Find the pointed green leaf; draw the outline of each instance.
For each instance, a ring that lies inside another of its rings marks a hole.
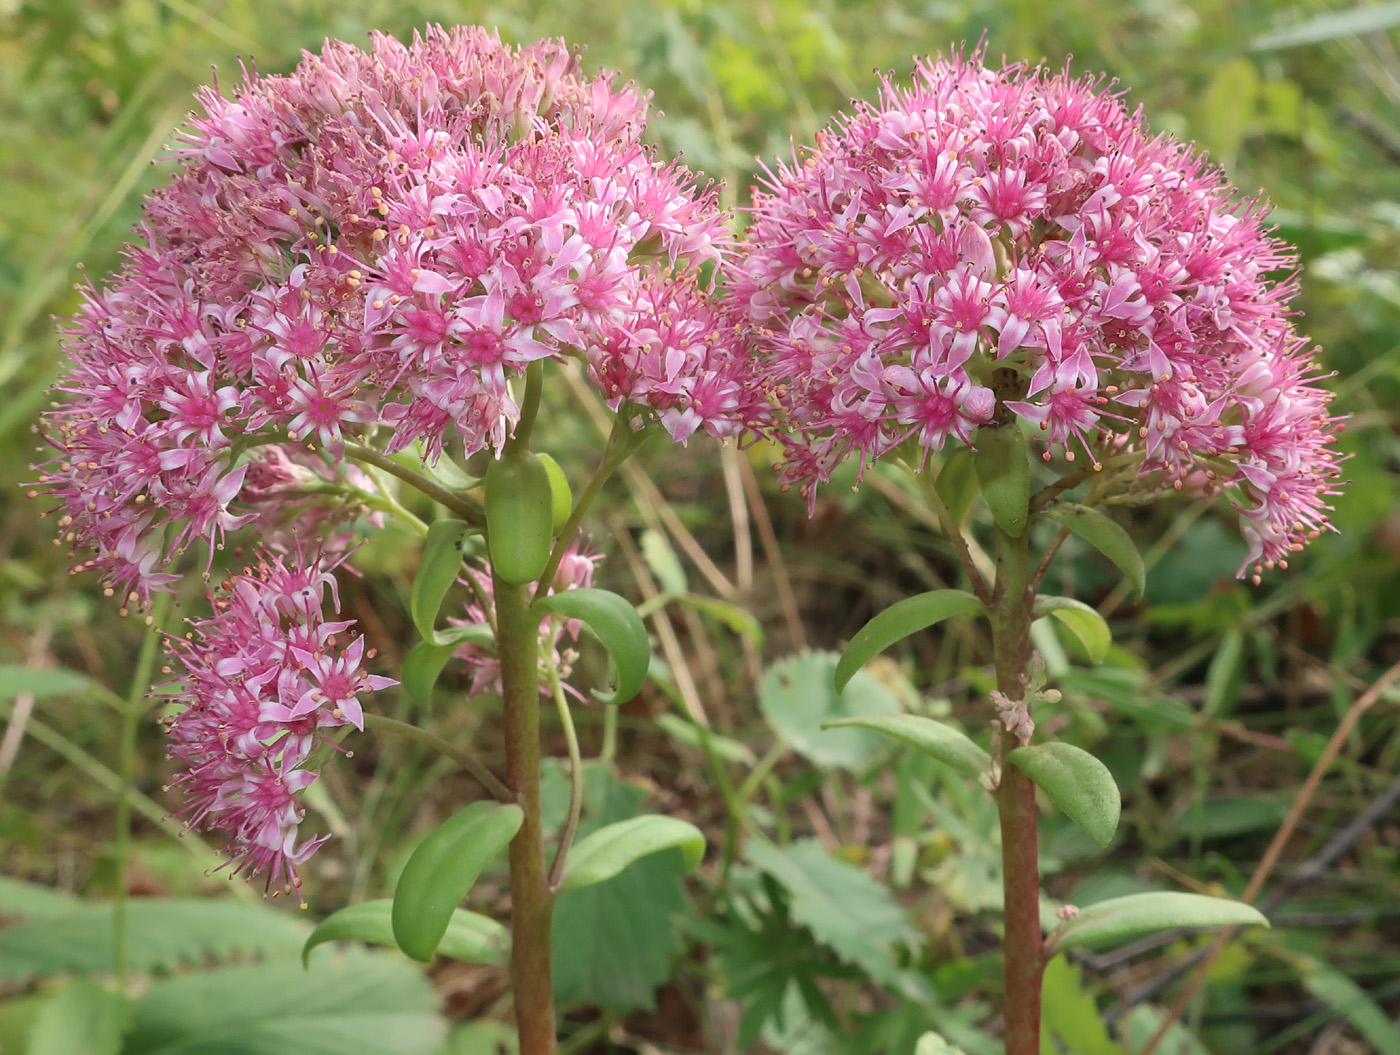
[[[823,724],[823,728],[850,726],[859,726],[875,730],[898,739],[919,749],[946,765],[975,779],[989,771],[991,764],[990,755],[958,729],[926,717],[904,714],[849,718]]]
[[[1179,927],[1216,928],[1251,925],[1269,926],[1268,920],[1255,908],[1233,900],[1179,892],[1150,892],[1105,900],[1081,909],[1078,916],[1057,929],[1050,937],[1054,949],[1059,951],[1101,941],[1117,939],[1143,933]]]
[[[1306,988],[1317,998],[1329,1004],[1337,1014],[1347,1019],[1355,1029],[1371,1046],[1376,1055],[1400,1055],[1400,1036],[1386,1011],[1363,989],[1342,972],[1307,956],[1295,954],[1286,956],[1301,969],[1301,979]]]
[[[483,623],[464,627],[454,627],[434,633],[436,641],[420,641],[406,655],[400,671],[400,681],[411,700],[422,708],[430,705],[433,689],[442,671],[454,652],[465,642],[486,647],[494,647],[494,637],[489,626]]]
[[[419,566],[413,581],[410,598],[410,611],[415,627],[425,641],[438,645],[436,630],[436,620],[443,600],[460,573],[464,541],[471,528],[461,520],[445,519],[433,522],[429,527]]]
[[[692,823],[668,816],[646,815],[605,826],[579,841],[569,854],[561,889],[570,890],[603,882],[614,877],[637,859],[674,847],[683,849],[686,871],[693,871],[704,856],[705,837]]]
[[[401,875],[395,891],[391,916],[393,936],[401,949],[412,958],[430,963],[461,900],[465,897],[483,868],[510,842],[523,821],[523,813],[519,805],[478,802],[467,806],[430,833],[412,854]]]
[[[974,464],[983,496],[997,523],[1007,534],[1019,538],[1027,525],[1030,487],[1028,444],[1018,422],[1014,419],[1002,425],[983,425],[974,435]]]
[[[534,607],[570,619],[579,619],[609,650],[617,675],[617,687],[611,694],[593,690],[594,697],[604,703],[617,704],[625,703],[637,694],[645,680],[651,657],[651,649],[644,624],[635,607],[622,597],[609,591],[592,588],[576,588],[546,596],[535,602]]]
[[[1064,624],[1083,644],[1092,662],[1098,664],[1103,661],[1112,643],[1111,631],[1102,616],[1092,607],[1076,600],[1064,597],[1037,596],[1033,610],[1036,617],[1052,616]]]
[[[856,633],[844,651],[835,671],[836,691],[841,692],[857,671],[878,654],[899,641],[952,616],[984,610],[980,601],[970,593],[957,590],[937,590],[918,595],[898,602],[878,614]]]
[[[436,951],[457,961],[505,966],[509,959],[510,935],[506,927],[488,917],[459,908],[454,910]],[[303,966],[309,968],[310,953],[318,945],[333,941],[355,941],[391,946],[396,944],[392,924],[392,899],[378,899],[345,907],[321,922],[306,941],[302,951]]]
[[[1015,749],[1008,754],[1011,762],[1046,793],[1053,803],[1082,828],[1101,846],[1107,846],[1112,839],[1118,823],[1121,807],[1120,792],[1107,767],[1090,753],[1064,742],[1051,742]]]
[[[64,668],[36,668],[17,665],[0,665],[0,699],[12,699],[22,694],[28,693],[39,699],[51,696],[91,695],[95,693],[110,696],[110,691],[94,680],[76,671]]]
[[[1070,502],[1058,502],[1044,511],[1044,515],[1084,540],[1117,565],[1133,588],[1135,596],[1140,599],[1145,591],[1146,573],[1142,558],[1127,531],[1105,513],[1097,509]]]

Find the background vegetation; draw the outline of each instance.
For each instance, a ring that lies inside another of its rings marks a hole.
[[[63,1052],[65,1023],[105,1015],[95,973],[110,964],[110,899],[119,885],[132,893],[128,933],[173,936],[131,945],[129,966],[153,977],[123,1051],[181,1051],[321,1051],[326,1022],[340,1023],[328,1051],[489,1052],[510,1041],[499,969],[443,963],[424,981],[395,956],[316,954],[311,977],[300,973],[297,912],[247,908],[247,888],[205,877],[217,860],[195,839],[175,840],[158,727],[145,721],[125,763],[118,745],[145,688],[140,621],[121,619],[88,578],[71,579],[38,504],[24,499],[34,422],[60,364],[51,318],[71,313],[79,261],[96,277],[115,267],[144,192],[169,172],[150,165],[213,65],[228,92],[242,56],[264,73],[284,71],[328,35],[358,42],[371,27],[405,36],[426,22],[483,22],[515,42],[558,34],[655,92],[657,142],[724,183],[728,200],[743,205],[759,162],[811,137],[850,97],[873,94],[876,69],[907,73],[913,56],[985,38],[989,54],[1109,74],[1158,129],[1195,139],[1241,188],[1262,188],[1302,259],[1300,325],[1318,345],[1350,425],[1337,531],[1256,589],[1233,579],[1243,545],[1221,512],[1167,502],[1132,523],[1151,565],[1146,599],[1131,605],[1091,551],[1064,560],[1065,587],[1113,616],[1118,645],[1103,668],[1083,666],[1074,644],[1043,633],[1038,643],[1067,698],[1057,721],[1108,761],[1125,793],[1124,825],[1107,854],[1051,817],[1044,830],[1049,893],[1076,905],[1146,887],[1240,893],[1313,762],[1359,692],[1400,657],[1400,525],[1395,478],[1400,387],[1400,119],[1400,4],[1341,11],[1314,0],[926,0],[608,0],[479,4],[409,0],[0,0],[0,665],[0,916],[21,921],[0,932],[0,1049]],[[987,726],[985,644],[964,627],[921,637],[838,705],[823,690],[824,652],[843,642],[879,605],[957,577],[944,539],[916,517],[898,479],[872,473],[858,492],[834,483],[809,520],[802,502],[776,493],[763,449],[715,455],[713,448],[652,451],[649,474],[623,475],[595,524],[599,540],[618,533],[604,573],[614,588],[654,604],[661,676],[623,716],[614,754],[589,772],[588,821],[598,825],[637,809],[684,814],[712,833],[711,859],[694,881],[660,857],[560,905],[558,984],[578,1050],[906,1054],[933,1027],[974,1055],[995,1053],[997,969],[988,903],[999,867],[991,802],[877,742],[812,735],[828,707],[905,705],[954,716],[977,736]],[[1400,1002],[1400,694],[1384,692],[1347,740],[1264,892],[1276,929],[1238,943],[1219,961],[1173,1042],[1181,1052],[1398,1052]],[[306,870],[313,915],[387,892],[416,835],[474,791],[416,749],[365,741],[330,768],[313,808],[338,836]],[[1197,939],[1181,935],[1056,962],[1046,984],[1050,1031],[1065,1052],[1108,1053],[1139,1048],[1196,957]],[[392,666],[400,654],[416,547],[388,534],[363,551],[347,604]],[[564,452],[593,437],[585,396],[554,391],[545,445]],[[439,689],[443,722],[491,756],[496,725],[490,700],[461,704]],[[132,844],[114,844],[114,790],[125,766],[140,792]],[[76,670],[109,690],[104,695],[60,674],[19,676],[15,667]],[[483,912],[498,906],[501,882],[481,886]],[[595,754],[605,733],[597,723],[582,732]]]

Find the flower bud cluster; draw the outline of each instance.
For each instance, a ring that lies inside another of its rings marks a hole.
[[[1264,204],[1237,200],[1220,174],[1183,144],[1149,134],[1101,82],[1014,65],[994,72],[977,55],[919,64],[912,88],[885,81],[878,104],[862,104],[819,136],[816,148],[779,167],[757,194],[740,288],[777,396],[788,414],[784,477],[809,495],[849,453],[866,463],[911,440],[926,456],[952,439],[973,445],[978,426],[1024,421],[1067,459],[1138,461],[1152,488],[1181,487],[1198,477],[1211,491],[1228,490],[1240,509],[1250,550],[1245,566],[1280,562],[1327,525],[1327,502],[1337,471],[1328,399],[1286,312],[1294,281],[1272,279],[1294,265],[1284,245],[1264,232]]]

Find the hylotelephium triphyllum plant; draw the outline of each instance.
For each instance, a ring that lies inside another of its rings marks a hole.
[[[1034,705],[1030,621],[1054,613],[1101,653],[1108,630],[1088,606],[1036,592],[1065,534],[1081,534],[1141,584],[1142,568],[1125,533],[1095,506],[1172,489],[1236,496],[1257,576],[1326,526],[1326,496],[1337,473],[1326,397],[1284,312],[1291,285],[1267,280],[1291,259],[1261,228],[1262,204],[1235,204],[1218,175],[1179,144],[1149,137],[1102,84],[969,59],[922,65],[912,90],[886,84],[879,105],[858,107],[760,191],[735,287],[727,296],[704,271],[735,255],[714,195],[640,145],[646,99],[606,77],[586,78],[561,43],[511,50],[480,29],[431,30],[408,46],[376,35],[369,52],[332,42],[286,77],[248,77],[231,102],[209,88],[177,151],[183,167],[147,204],[141,246],[64,330],[69,366],[43,430],[57,452],[34,491],[56,498],[63,535],[126,608],[176,586],[180,559],[195,538],[207,543],[206,576],[230,532],[252,536],[257,556],[209,590],[212,613],[173,646],[185,709],[168,723],[190,822],[229,834],[231,865],[288,892],[323,837],[301,837],[299,793],[315,779],[314,761],[350,727],[375,726],[430,741],[469,768],[498,801],[469,805],[427,838],[407,866],[393,902],[344,918],[335,936],[392,937],[409,953],[428,960],[457,922],[456,950],[490,929],[455,908],[489,858],[510,843],[511,964],[522,1053],[544,1055],[556,1045],[549,956],[550,910],[557,891],[608,878],[641,854],[680,844],[695,861],[704,841],[688,823],[656,816],[607,827],[572,848],[582,778],[559,636],[589,625],[615,659],[618,703],[641,686],[650,650],[638,613],[618,596],[590,588],[594,559],[578,551],[578,524],[605,480],[655,422],[682,443],[697,431],[737,439],[772,430],[786,448],[783,477],[810,497],[843,457],[896,459],[916,473],[952,439],[964,444],[994,522],[993,573],[937,486],[926,493],[962,556],[971,592],[941,591],[900,602],[856,636],[837,680],[901,637],[956,613],[989,616],[997,671],[997,758],[952,728],[910,716],[866,720],[985,782],[1000,803],[1006,871],[1007,1052],[1038,1053],[1040,977],[1048,951],[1114,927],[1256,920],[1252,910],[1214,899],[1120,906],[1116,924],[1097,905],[1044,940],[1039,920],[1035,785],[1104,842],[1117,822],[1117,791],[1101,764],[1069,745],[1035,744]],[[383,517],[396,517],[426,537],[409,607],[421,639],[396,674],[420,698],[452,656],[474,664],[473,689],[502,692],[507,762],[504,780],[434,734],[366,712],[361,698],[392,683],[338,612],[335,571]],[[554,464],[530,451],[545,363],[578,359],[616,416],[612,435],[577,502]],[[538,797],[540,692],[556,702],[569,744],[575,788],[569,821],[547,871]],[[1032,452],[1021,423],[1046,440],[1055,478],[1032,495]],[[475,597],[463,618],[436,625],[453,581]],[[1032,523],[1043,517],[1061,530],[1032,564]],[[400,498],[414,487],[439,510],[424,522]],[[488,451],[484,482],[457,463]]]
[[[939,479],[922,490],[959,553],[971,592],[946,590],[907,599],[880,614],[856,636],[837,670],[838,687],[882,648],[943,618],[976,613],[990,620],[996,673],[994,759],[952,727],[909,715],[854,721],[898,736],[986,783],[999,802],[1005,875],[1005,1031],[1007,1055],[1038,1055],[1041,975],[1051,951],[1118,933],[1176,925],[1263,922],[1251,908],[1185,894],[1102,902],[1042,938],[1036,831],[1036,785],[1103,844],[1112,836],[1119,812],[1119,793],[1103,764],[1070,744],[1035,743],[1034,703],[1057,698],[1033,664],[1031,622],[1045,614],[1061,618],[1098,661],[1110,643],[1108,627],[1093,609],[1071,598],[1038,596],[1038,588],[1066,535],[1075,532],[1115,561],[1141,591],[1144,567],[1125,531],[1095,506],[1152,500],[1165,490],[1231,496],[1250,548],[1241,576],[1279,566],[1327,527],[1327,498],[1337,479],[1336,431],[1313,361],[1287,316],[1295,281],[1270,277],[1293,267],[1293,256],[1263,229],[1266,205],[1236,200],[1221,174],[1185,145],[1149,133],[1102,82],[1013,65],[994,72],[979,51],[968,58],[919,63],[911,88],[885,81],[878,104],[860,106],[818,135],[817,146],[776,169],[757,193],[736,297],[744,301],[784,419],[782,477],[809,498],[843,458],[892,459],[916,475],[953,440],[965,446],[941,459]],[[979,489],[995,523],[989,557],[965,523],[972,488]],[[1041,518],[1058,527],[1039,553],[1031,552]],[[1036,461],[1051,468],[1033,492]]]

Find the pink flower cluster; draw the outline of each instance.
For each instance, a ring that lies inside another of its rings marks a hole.
[[[1327,526],[1327,498],[1338,471],[1328,399],[1286,311],[1294,282],[1270,275],[1294,265],[1283,245],[1263,231],[1264,205],[1235,200],[1221,175],[1183,144],[1149,134],[1101,83],[1019,66],[993,71],[977,55],[919,65],[912,88],[884,84],[878,105],[861,105],[819,137],[817,148],[778,168],[757,195],[743,276],[738,285],[776,393],[789,414],[784,477],[808,494],[849,453],[867,463],[911,439],[927,454],[952,438],[972,445],[978,426],[1024,420],[1071,461],[1081,452],[1096,466],[1112,455],[1135,456],[1156,486],[1176,486],[1195,476],[1235,496],[1251,551],[1244,567],[1275,564]]]
[[[607,76],[585,77],[563,42],[541,42],[516,51],[478,27],[430,30],[409,45],[375,34],[368,52],[332,41],[286,76],[248,77],[232,101],[207,88],[177,151],[184,164],[169,185],[148,199],[140,244],[106,290],[93,290],[64,335],[70,363],[44,431],[58,451],[35,490],[57,497],[67,540],[96,552],[77,567],[103,572],[112,591],[142,599],[172,581],[163,566],[194,537],[214,542],[255,514],[267,488],[249,493],[248,480],[306,467],[319,477],[337,477],[346,441],[370,443],[390,453],[417,443],[433,458],[451,441],[465,454],[503,444],[519,414],[512,385],[533,360],[579,355],[615,410],[625,401],[655,412],[677,441],[699,430],[734,436],[760,419],[764,403],[739,331],[696,274],[725,255],[728,235],[713,192],[698,193],[683,165],[659,162],[641,142],[647,99]]]
[[[566,640],[577,642],[582,624],[577,620],[562,621],[547,615],[539,624],[541,667],[549,659],[562,681],[569,677],[577,653],[562,643]],[[465,663],[472,673],[469,693],[473,696],[502,691],[500,662],[493,651],[468,642],[454,653],[455,658]],[[600,555],[582,552],[582,547],[576,543],[565,552],[547,592],[553,594],[576,588],[590,587]],[[475,577],[472,589],[479,592],[477,599],[466,607],[465,618],[449,620],[456,626],[485,625],[488,616],[482,602],[494,604],[490,564],[485,563],[483,572]],[[541,693],[548,693],[550,689],[547,679],[541,678]],[[565,683],[564,690],[583,700],[577,691]]]
[[[342,641],[354,621],[327,621],[324,608],[327,592],[340,608],[333,570],[322,557],[289,561],[265,552],[255,565],[230,578],[212,597],[213,617],[193,622],[194,632],[172,644],[181,668],[176,690],[188,707],[168,721],[169,755],[189,767],[172,782],[184,790],[189,826],[228,832],[233,875],[245,869],[266,875],[268,885],[287,890],[301,885],[296,870],[328,837],[323,836],[296,842],[304,811],[296,796],[318,778],[304,766],[325,729],[345,726],[364,727],[359,695],[398,683],[363,671],[364,638]]]

